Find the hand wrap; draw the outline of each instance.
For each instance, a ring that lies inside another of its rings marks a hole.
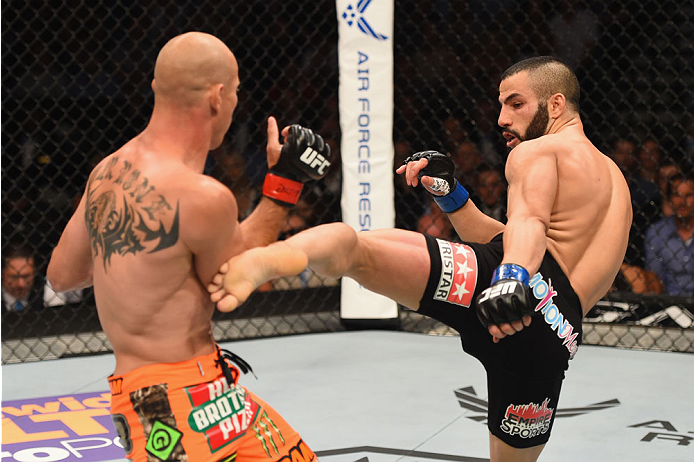
[[[446,155],[436,151],[423,151],[414,154],[406,159],[402,165],[422,159],[427,159],[428,163],[426,167],[419,171],[418,177],[421,181],[421,176],[428,176],[432,178],[434,183],[431,187],[427,188],[433,191],[442,193],[445,195],[439,195],[433,194],[433,197],[438,206],[446,213],[454,212],[464,206],[469,198],[469,192],[454,178],[455,165],[451,159]]]

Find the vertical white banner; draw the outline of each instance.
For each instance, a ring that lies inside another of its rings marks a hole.
[[[336,0],[338,21],[339,97],[340,123],[342,136],[341,145],[343,180],[341,205],[343,221],[359,231],[394,227],[395,217],[393,183],[393,51],[394,7],[393,0]],[[342,278],[341,317],[345,319],[391,319],[397,317],[398,311],[396,302],[367,290],[351,279]]]

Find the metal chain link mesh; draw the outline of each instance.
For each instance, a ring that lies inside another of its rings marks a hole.
[[[229,186],[237,197],[242,218],[254,207],[265,171],[265,118],[273,114],[281,125],[298,122],[319,131],[339,154],[337,39],[337,16],[333,2],[154,2],[24,1],[9,0],[2,3],[2,227],[3,267],[2,363],[110,351],[110,345],[101,331],[91,291],[56,295],[44,286],[47,260],[75,206],[93,165],[143,129],[152,110],[151,77],[157,52],[170,37],[191,29],[218,35],[235,53],[240,65],[240,99],[234,122],[223,146],[210,154],[206,172]],[[583,90],[581,109],[586,132],[596,146],[615,159],[631,183],[635,217],[626,264],[612,291],[587,318],[584,340],[591,343],[694,352],[692,290],[694,271],[685,251],[671,252],[664,262],[653,241],[659,239],[666,250],[671,243],[662,227],[648,233],[650,225],[677,212],[686,190],[671,192],[666,185],[679,185],[677,173],[691,174],[694,157],[694,1],[559,2],[539,1],[395,1],[395,163],[417,150],[436,149],[453,155],[461,182],[468,186],[481,209],[503,221],[505,188],[502,166],[507,152],[496,124],[498,78],[504,69],[521,58],[542,53],[559,56],[575,69]],[[213,334],[220,340],[344,329],[338,316],[339,283],[308,273],[264,286],[245,306],[230,314],[215,313]],[[285,226],[285,237],[309,226],[340,219],[340,171],[334,168],[325,180],[310,187]],[[451,227],[422,191],[409,189],[396,177],[396,226],[456,239]],[[450,330],[404,309],[401,316],[403,329],[451,334]],[[20,293],[31,288],[27,306],[21,309],[5,301],[5,292]],[[677,271],[675,284],[665,274]]]

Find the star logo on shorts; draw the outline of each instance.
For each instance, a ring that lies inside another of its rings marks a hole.
[[[477,281],[477,259],[473,248],[465,244],[458,244],[443,240],[437,239],[441,261],[441,271],[438,284],[433,299],[469,308],[471,304]]]
[[[461,284],[456,284],[456,289],[453,295],[458,298],[462,300],[464,296],[470,293],[470,291],[466,290],[465,285],[465,283]]]
[[[466,246],[462,245],[455,245],[456,253],[457,254],[461,254],[467,258],[469,250]]]
[[[463,274],[466,279],[467,277],[468,272],[472,271],[472,268],[468,267],[467,260],[463,263],[457,263],[458,269],[457,274]]]

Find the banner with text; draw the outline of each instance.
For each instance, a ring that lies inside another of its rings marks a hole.
[[[341,204],[343,221],[358,231],[393,227],[395,217],[393,183],[393,36],[394,6],[392,0],[336,0],[338,20],[339,98],[343,184]],[[342,282],[341,305],[341,318],[346,319],[390,319],[398,317],[397,304],[391,300],[367,290],[351,279],[344,278]]]
[[[21,462],[34,461],[51,462],[55,461],[76,462],[92,462],[125,458],[125,452],[110,417],[110,392],[93,392],[60,396],[2,402],[2,460],[12,460]]]

